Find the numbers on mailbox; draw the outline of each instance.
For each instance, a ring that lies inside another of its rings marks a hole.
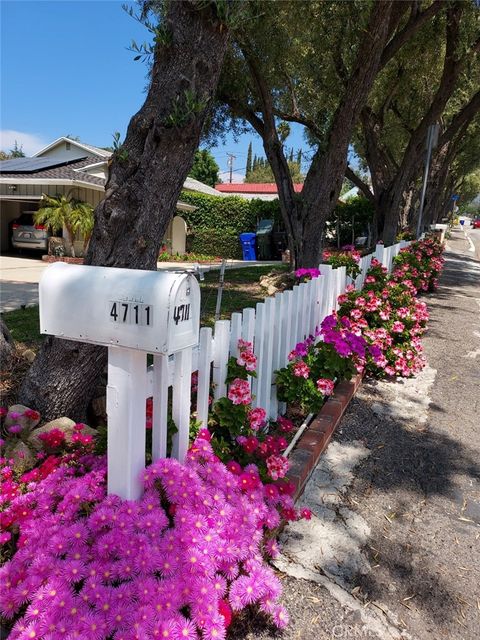
[[[122,324],[130,324],[144,326],[151,326],[153,323],[153,309],[152,305],[137,303],[135,302],[109,301],[109,311],[110,321]]]
[[[174,311],[173,318],[176,325],[180,322],[186,321],[190,319],[190,304],[183,304],[178,306],[175,306]]]

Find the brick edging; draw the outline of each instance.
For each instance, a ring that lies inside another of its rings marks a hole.
[[[60,256],[55,256],[44,254],[42,257],[42,261],[50,263],[61,262],[72,264],[84,264],[84,258],[82,257]]]
[[[293,497],[295,501],[300,497],[311,474],[325,450],[347,407],[362,381],[362,375],[358,374],[349,381],[343,381],[336,386],[333,395],[328,398],[320,411],[303,433],[289,457],[290,467],[287,478],[295,484],[296,489]]]

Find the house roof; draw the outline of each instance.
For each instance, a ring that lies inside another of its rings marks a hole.
[[[216,185],[216,190],[224,193],[237,194],[235,193],[252,194],[277,194],[278,191],[276,183],[223,183]],[[303,183],[295,183],[294,188],[296,193],[300,193],[303,187]]]
[[[63,184],[74,182],[90,185],[97,190],[105,187],[106,182],[104,178],[87,173],[89,169],[106,165],[112,153],[94,146],[65,137],[60,137],[31,157],[26,157],[18,160],[16,170],[12,160],[0,161],[0,183],[21,181],[25,184],[38,184],[42,182],[53,184],[57,182]],[[67,142],[83,151],[84,156],[76,159],[69,159],[62,155],[57,156],[53,153],[45,157],[41,157],[46,152],[65,142]],[[191,177],[187,177],[183,185],[184,190],[213,195],[222,196],[221,192]]]
[[[193,191],[206,194],[219,196],[223,195],[220,191],[207,185],[204,183],[191,177],[187,177],[184,183],[183,188],[188,191]]]
[[[99,186],[103,188],[105,184],[105,180],[97,176],[89,174],[81,170],[85,167],[98,163],[104,159],[97,156],[89,155],[85,157],[74,161],[61,160],[58,165],[42,169],[36,169],[35,158],[24,158],[26,167],[28,167],[28,161],[31,160],[32,170],[25,169],[20,172],[10,172],[7,164],[3,170],[2,168],[3,162],[8,163],[8,160],[0,162],[0,178],[6,181],[13,181],[33,179],[37,181],[45,180],[49,181],[62,180],[69,180],[88,183],[92,185]]]
[[[112,156],[112,152],[95,146],[91,145],[66,137],[60,137],[36,153],[33,157],[39,157],[59,144],[64,142],[68,142],[72,145],[83,150],[88,152],[91,155],[99,156],[100,158],[107,159]]]

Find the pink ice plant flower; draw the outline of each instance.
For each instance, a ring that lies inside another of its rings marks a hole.
[[[173,459],[159,459],[143,471],[144,495],[136,502],[106,494],[106,459],[90,454],[78,459],[75,465],[63,464],[54,469],[48,477],[32,484],[28,493],[14,496],[2,514],[18,528],[19,538],[15,555],[0,568],[0,579],[5,588],[0,592],[0,612],[7,620],[16,620],[8,638],[13,640],[35,637],[56,640],[67,638],[148,640],[156,638],[223,638],[231,618],[230,610],[239,611],[246,606],[257,605],[282,629],[289,617],[277,602],[282,588],[273,571],[263,560],[263,528],[279,526],[279,509],[296,519],[299,515],[293,508],[289,483],[285,481],[271,492],[265,491],[255,465],[247,465],[240,475],[233,473],[216,457],[208,440],[198,437],[188,452],[185,465]],[[5,534],[1,542],[10,543]]]

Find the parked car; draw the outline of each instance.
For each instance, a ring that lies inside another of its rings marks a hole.
[[[35,225],[33,216],[35,212],[23,212],[18,219],[14,219],[11,225],[12,233],[11,241],[14,248],[19,249],[35,249],[48,252],[48,241],[51,234],[44,225]]]
[[[480,228],[480,218],[476,218],[478,219],[472,220],[472,224],[471,222],[473,228]]]

